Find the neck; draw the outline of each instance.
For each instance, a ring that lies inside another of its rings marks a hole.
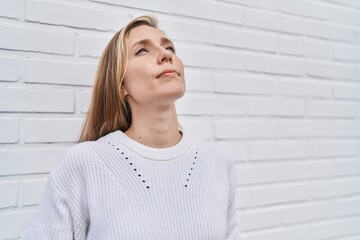
[[[148,106],[143,108],[132,109],[132,126],[124,133],[129,137],[138,142],[146,146],[156,148],[165,148],[170,147],[175,145],[179,142],[181,138],[181,134],[178,129],[178,124],[176,112],[174,103],[173,105],[164,107],[156,107],[152,108]]]

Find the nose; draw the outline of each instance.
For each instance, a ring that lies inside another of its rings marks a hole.
[[[158,63],[160,64],[170,62],[168,63],[172,63],[172,54],[169,50],[162,48],[161,48],[158,58]]]

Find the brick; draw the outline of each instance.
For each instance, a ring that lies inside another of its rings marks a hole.
[[[285,138],[289,138],[310,137],[331,137],[334,131],[332,122],[329,120],[323,119],[325,120],[316,120],[302,119],[298,120],[286,119],[281,119],[279,122],[280,135]]]
[[[246,70],[256,72],[267,73],[280,74],[297,76],[301,76],[305,74],[305,65],[304,61],[294,58],[285,57],[281,57],[277,55],[270,55],[248,54],[246,57]]]
[[[95,77],[97,65],[92,63],[63,62],[58,61],[40,60],[36,60],[33,59],[25,61],[25,71],[24,78],[25,82],[36,83],[56,84],[65,85],[73,85],[92,86]]]
[[[237,209],[238,208],[246,208],[248,206],[249,200],[248,190],[245,188],[237,188],[236,193],[235,200]]]
[[[354,6],[352,5],[356,6],[356,1],[348,0],[332,0],[332,3],[335,4],[346,6]],[[335,5],[336,7],[338,6],[336,5]]]
[[[39,179],[35,179],[21,182],[21,188],[23,196],[22,203],[24,206],[29,205],[37,205],[39,202],[43,194],[47,182],[47,178],[43,178]]]
[[[78,109],[79,109],[81,113],[87,113],[91,102],[92,92],[92,90],[82,90],[84,91],[80,91],[78,95]]]
[[[321,161],[291,162],[287,162],[281,163],[279,167],[280,171],[280,177],[281,181],[286,181],[301,180],[321,178],[328,178],[335,177],[337,174],[335,164],[331,161],[319,160]]]
[[[346,85],[337,85],[333,86],[334,93],[334,97],[337,99],[344,99],[355,100],[359,100],[360,98],[360,84],[348,84]]]
[[[312,117],[327,117],[348,118],[355,118],[356,116],[356,105],[354,102],[348,101],[339,101],[319,100],[309,100],[308,103],[308,115]]]
[[[289,33],[298,34],[302,34],[303,30],[303,24],[301,19],[293,17],[288,15],[284,15],[276,13],[272,13],[265,11],[254,10],[247,8],[244,12],[244,19],[243,21],[245,26],[248,26],[262,29],[282,32]]]
[[[0,111],[7,112],[49,112],[70,113],[74,112],[74,95],[72,91],[66,90],[40,89],[33,89],[11,88],[0,88]]]
[[[331,220],[324,222],[314,223],[310,226],[311,234],[312,235],[314,239],[323,239],[336,238],[341,236],[345,236],[359,234],[360,232],[359,225],[360,227],[360,220],[359,216],[354,218],[340,219]]]
[[[230,3],[236,4],[248,6],[259,8],[261,8],[276,11],[274,10],[278,10],[279,6],[279,1],[277,0],[264,1],[262,0],[227,0],[227,2],[232,2]]]
[[[340,199],[336,201],[338,211],[337,214],[339,216],[344,217],[351,216],[360,215],[360,199],[357,195],[357,197],[353,197],[344,199]]]
[[[212,20],[213,21],[219,21],[233,23],[242,23],[242,8],[236,6],[230,5],[232,6],[219,2],[213,2],[197,1],[193,1],[190,8],[186,2],[179,1],[159,2],[154,2],[152,3],[144,1],[145,2],[141,2],[141,9],[146,9],[146,11],[151,11],[162,12],[168,14],[170,13],[184,16],[193,17]],[[96,2],[108,3],[123,6],[124,4],[116,0],[96,0]],[[127,2],[126,5],[128,7],[139,8],[139,2]],[[198,10],[201,9],[201,11]]]
[[[247,97],[246,100],[247,108],[247,112],[249,115],[272,116],[305,116],[305,100],[283,97]]]
[[[24,119],[24,139],[25,143],[41,143],[64,142],[76,142],[80,134],[80,130],[82,125],[83,119]]]
[[[210,43],[213,36],[213,24],[206,24],[201,22],[185,20],[185,21],[177,19],[175,21],[174,18],[164,17],[160,15],[158,19],[159,19],[159,28],[163,30],[168,37],[175,41],[175,47],[176,45],[176,40],[195,42],[204,43]]]
[[[279,11],[282,12],[289,14],[294,15],[310,18],[315,18],[325,20],[329,20],[332,18],[333,12],[333,7],[329,6],[329,4],[327,4],[319,2],[314,2],[296,1],[290,2],[285,0],[281,0],[279,6]]]
[[[21,63],[20,61],[16,59],[4,58],[0,58],[0,81],[7,81],[14,82],[18,81],[21,77],[21,72],[20,74],[21,68]]]
[[[283,222],[288,225],[289,224],[297,224],[309,222],[323,219],[332,218],[336,217],[337,211],[337,207],[335,201],[326,201],[328,202],[310,203],[304,203],[288,206],[284,206],[282,209]]]
[[[180,99],[176,102],[177,106],[177,112],[181,115],[244,115],[245,111],[245,104],[243,99],[238,97],[225,96],[205,95],[185,94],[187,95]],[[224,107],[227,106],[237,106],[233,108]]]
[[[73,33],[35,29],[27,28],[23,27],[5,26],[0,26],[0,35],[7,37],[0,38],[0,48],[4,49],[20,51],[29,51],[47,53],[51,53],[65,55],[74,55],[74,37]]]
[[[350,8],[340,8],[336,7],[338,8],[333,8],[332,21],[337,23],[343,25],[354,27],[359,27],[360,25],[360,16],[359,12],[354,9]]]
[[[208,19],[212,21],[216,21],[227,22],[234,24],[234,23],[239,24],[243,24],[243,8],[237,6],[224,4],[225,3],[217,2],[193,1],[190,8],[186,2],[178,1],[171,1],[169,4],[170,12],[177,13],[181,15],[192,16],[192,17]],[[160,4],[163,5],[163,3]],[[201,11],[198,10],[201,9]]]
[[[277,82],[273,79],[247,76],[243,76],[224,74],[216,74],[214,77],[215,92],[228,93],[254,94],[272,95],[277,94],[278,90],[278,86]]]
[[[287,240],[287,239],[298,240],[311,239],[311,235],[309,230],[307,226],[288,226],[285,228],[264,231],[260,231],[249,234],[242,238],[240,239],[247,240],[266,240],[270,239]]]
[[[360,174],[360,158],[358,157],[356,158],[338,159],[335,161],[334,162],[337,176],[347,176],[356,175]]]
[[[0,138],[0,143],[17,143],[19,140],[20,127],[19,120],[13,119],[0,119],[0,133],[1,131]]]
[[[291,159],[299,159],[307,157],[306,150],[306,144],[302,141],[274,141],[272,142],[252,142],[248,144],[249,150],[249,158],[251,161],[264,160],[277,160],[282,159],[286,160]]]
[[[265,206],[275,204],[295,202],[302,201],[306,200],[308,196],[308,190],[306,184],[302,183],[292,183],[290,184],[286,184],[270,186],[252,187],[249,191],[249,206]]]
[[[355,43],[358,45],[360,45],[360,30],[355,30],[355,35],[354,33],[355,37],[354,35],[355,41]]]
[[[268,138],[276,138],[279,134],[278,124],[276,121],[272,120],[263,121],[259,120],[218,120],[214,121],[215,135],[217,139],[245,139]]]
[[[349,156],[347,157],[356,156],[358,153],[358,148],[357,144],[355,140],[310,140],[307,145],[308,151],[309,156],[314,157],[342,157]]]
[[[348,118],[355,118],[356,116],[356,104],[353,102],[349,101],[317,100],[309,100],[308,103],[308,115],[312,117],[327,117]]]
[[[276,208],[270,208],[272,209],[251,210],[241,211],[243,212],[239,215],[239,219],[238,221],[241,231],[244,231],[260,229],[265,228],[276,227],[280,225],[281,223],[280,210]]]
[[[77,38],[77,43],[78,43],[77,47],[78,51],[78,56],[83,57],[94,57],[99,58],[102,54],[105,49],[106,46],[111,39],[112,36],[106,36],[108,37],[102,36],[101,36],[79,35]]]
[[[303,21],[304,27],[304,33],[307,35],[322,38],[346,42],[352,42],[354,34],[354,29],[352,28],[334,24],[332,23],[307,19]]]
[[[310,183],[309,184],[309,191],[311,198],[316,199],[328,198],[337,197],[341,197],[353,195],[358,194],[360,189],[360,185],[358,179],[356,178],[349,178],[347,179],[337,179],[323,180]]]
[[[227,150],[229,154],[233,159],[234,161],[239,162],[243,162],[247,161],[248,157],[246,144],[241,142],[231,142],[225,141],[223,142],[219,142],[219,143],[223,148]]]
[[[279,168],[278,164],[268,164],[263,163],[259,164],[243,164],[236,166],[237,183],[241,185],[255,184],[262,183],[268,183],[277,182],[279,179]]]
[[[214,132],[212,122],[210,119],[199,119],[181,118],[180,116],[179,120],[180,124],[184,130],[189,132],[193,135],[201,139],[210,140],[214,138]]]
[[[177,46],[177,52],[179,56],[183,61],[186,66],[200,67],[216,69],[240,70],[244,69],[245,59],[244,54],[238,52],[232,51],[227,51],[223,49],[219,48],[209,47],[201,47],[203,48],[198,47],[182,46]]]
[[[358,80],[359,78],[359,69],[351,65],[347,64],[343,64],[337,63],[335,64],[331,62],[316,62],[311,60],[307,60],[306,65],[307,72],[309,76],[324,78],[340,79],[347,80]]]
[[[22,236],[25,232],[26,228],[30,225],[31,221],[34,217],[35,213],[35,209],[15,209],[11,211],[0,212],[0,227],[1,237],[4,239],[17,239]]]
[[[304,80],[299,81],[297,80],[289,79],[279,80],[279,94],[283,96],[304,97],[328,98],[332,98],[332,89],[330,85],[327,85],[323,83],[312,82]]]
[[[12,175],[23,174],[28,174],[49,173],[53,169],[60,158],[64,154],[65,148],[37,148],[35,149],[0,149],[0,176]]]
[[[334,50],[336,45],[322,41],[318,40],[310,39],[295,37],[280,37],[279,40],[279,52],[281,53],[298,56],[316,58],[332,59],[336,53]]]
[[[0,181],[0,197],[1,195],[0,202],[0,208],[15,207],[17,206],[18,198],[18,182],[14,181]]]
[[[20,16],[20,4],[21,4],[20,0],[4,0],[0,1],[0,16],[18,19]]]
[[[267,34],[250,31],[249,30],[245,31],[239,31],[238,29],[234,29],[214,27],[212,40],[210,41],[213,43],[222,46],[228,46],[238,48],[255,50],[259,51],[276,52],[278,48],[277,38],[275,34]]]
[[[213,92],[214,86],[213,79],[213,75],[209,72],[200,71],[192,70],[186,70],[185,72],[186,90],[188,91],[209,92]]]
[[[75,27],[108,31],[113,30],[117,31],[130,20],[130,16],[128,15],[112,9],[102,10],[93,8],[81,7],[80,5],[72,4],[62,4],[53,2],[37,1],[27,0],[25,8],[25,19],[30,21]]]
[[[333,136],[338,137],[360,137],[360,125],[359,121],[345,120],[337,120],[333,122],[332,126],[332,130]]]
[[[356,46],[340,44],[334,44],[331,52],[332,52],[332,58],[337,61],[348,61],[346,62],[354,61],[358,61],[356,60],[360,57],[358,55],[360,51],[359,50]]]

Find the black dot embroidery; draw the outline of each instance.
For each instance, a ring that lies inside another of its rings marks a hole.
[[[120,148],[116,146],[109,141],[107,143],[112,146],[118,151],[120,150]],[[133,165],[133,163],[131,162],[129,162],[129,158],[126,156],[125,155],[125,160],[128,161],[129,165]],[[139,177],[143,176],[141,174],[137,174],[138,178]],[[135,167],[133,170],[134,172],[138,170],[136,168]],[[122,151],[121,154],[122,155],[126,154]],[[149,187],[151,186],[146,186],[147,189],[151,188]],[[143,183],[145,183],[145,180],[142,180]]]
[[[198,148],[197,148],[195,152],[194,160],[195,159],[193,162],[193,164],[194,166],[196,162],[194,161],[197,160]],[[190,178],[190,177],[185,180],[188,182],[189,182]],[[190,170],[193,171],[194,169],[194,167],[191,167]],[[191,173],[188,173],[188,176],[191,176]],[[185,187],[188,187],[188,184],[185,184]]]

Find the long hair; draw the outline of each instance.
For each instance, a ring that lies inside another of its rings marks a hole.
[[[157,19],[151,16],[144,15],[136,18],[131,21],[112,37],[101,56],[97,70],[91,101],[87,115],[83,124],[79,140],[78,142],[97,140],[99,138],[111,132],[118,130],[125,132],[131,125],[131,111],[127,102],[122,93],[122,85],[127,68],[128,58],[128,48],[127,39],[131,30],[136,27],[142,25],[146,25],[152,27],[157,28]]]

